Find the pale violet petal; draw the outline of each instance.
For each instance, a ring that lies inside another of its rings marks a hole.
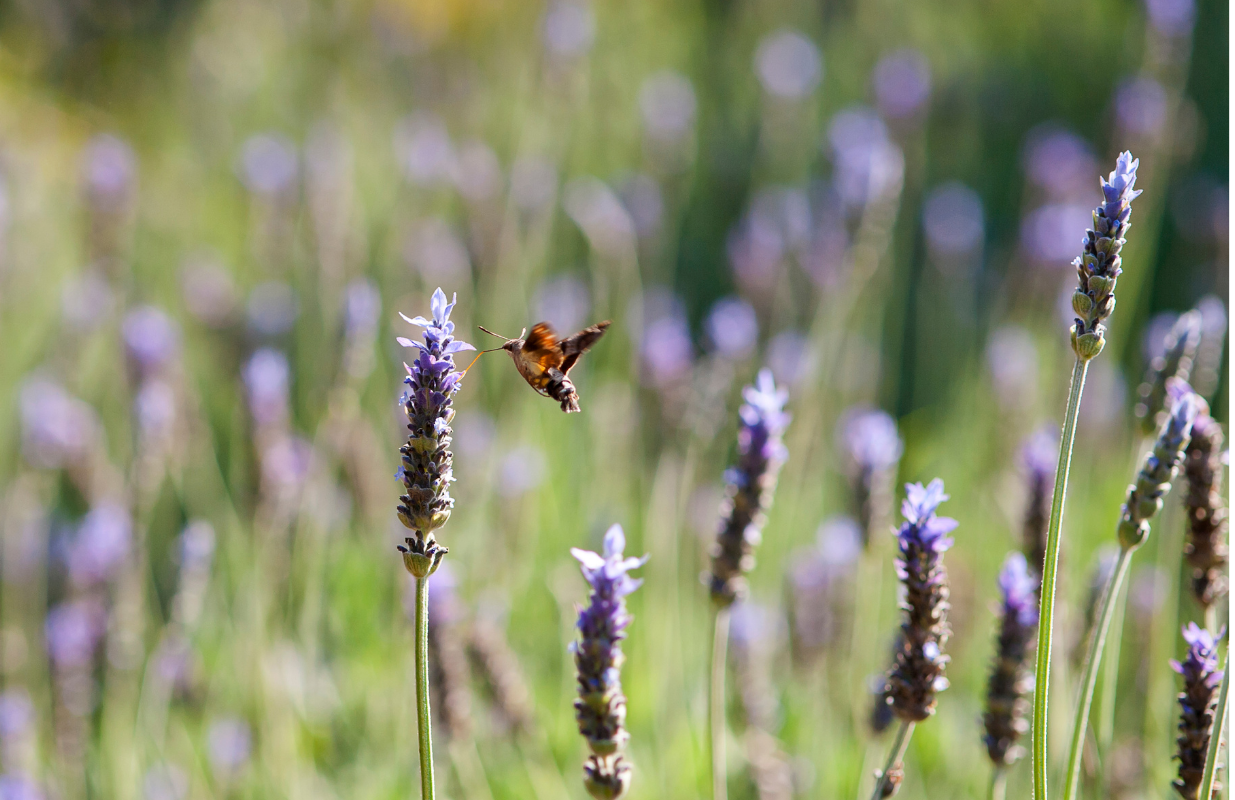
[[[620,557],[624,550],[626,542],[623,530],[620,524],[613,524],[604,535],[603,544],[604,555],[607,557]]]
[[[577,559],[585,569],[594,570],[598,570],[604,566],[604,560],[598,553],[577,548],[570,548],[571,555]]]

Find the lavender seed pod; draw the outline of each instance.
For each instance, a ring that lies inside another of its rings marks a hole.
[[[1224,677],[1219,665],[1217,642],[1223,636],[1224,630],[1216,635],[1190,622],[1183,630],[1183,637],[1188,646],[1187,654],[1183,662],[1171,661],[1172,668],[1184,677],[1184,691],[1177,696],[1181,709],[1177,758],[1180,763],[1177,779],[1172,784],[1180,796],[1188,800],[1197,800],[1203,776],[1214,716],[1219,685]],[[1212,798],[1220,797],[1220,785],[1215,781]]]
[[[1194,596],[1202,609],[1208,609],[1227,592],[1226,570],[1228,561],[1227,533],[1228,513],[1222,494],[1224,482],[1223,446],[1224,438],[1221,425],[1208,414],[1207,404],[1198,399],[1199,412],[1192,426],[1191,439],[1185,451],[1183,469],[1187,484],[1187,492],[1184,498],[1188,519],[1188,538],[1184,553],[1187,562],[1192,569],[1192,587]]]
[[[456,302],[447,303],[445,293],[438,287],[431,299],[432,320],[402,316],[408,323],[424,328],[423,343],[399,337],[400,345],[420,351],[410,366],[405,364],[408,375],[404,382],[409,388],[401,399],[408,417],[408,439],[400,449],[402,460],[397,476],[406,488],[397,510],[400,521],[416,535],[405,539],[406,547],[400,546],[408,572],[421,579],[433,573],[448,550],[437,543],[432,532],[447,522],[454,504],[448,485],[453,482],[450,423],[454,415],[451,399],[459,391],[462,374],[455,370],[453,353],[476,348],[453,337],[454,325],[448,318]]]
[[[533,722],[530,693],[515,653],[511,650],[502,630],[490,619],[476,618],[470,628],[467,644],[468,654],[472,664],[487,686],[497,713],[507,728],[517,733],[527,733],[531,731]]]
[[[862,542],[864,547],[868,544],[872,531],[883,530],[888,524],[887,515],[892,499],[892,489],[896,468],[903,451],[903,444],[898,434],[895,420],[884,411],[858,407],[849,409],[842,417],[839,427],[839,440],[842,444],[855,512],[862,530]]]
[[[1049,520],[1059,448],[1059,435],[1057,426],[1049,425],[1041,428],[1028,439],[1022,448],[1021,459],[1027,475],[1029,488],[1028,499],[1023,518],[1023,551],[1031,568],[1036,574],[1041,575],[1045,559]]]
[[[765,513],[771,502],[779,469],[788,454],[781,439],[791,417],[783,409],[788,392],[776,388],[770,369],[760,370],[755,386],[747,386],[743,392],[745,402],[739,410],[738,459],[737,465],[725,472],[727,487],[721,527],[711,551],[711,574],[705,578],[709,585],[713,602],[720,608],[728,607],[745,594],[746,586],[744,575],[754,567],[753,551],[759,542]]]
[[[620,686],[620,671],[624,658],[620,645],[631,619],[626,609],[625,598],[639,587],[642,581],[631,577],[626,573],[643,565],[648,558],[624,558],[625,538],[621,525],[613,525],[603,537],[603,555],[573,547],[571,553],[580,563],[585,578],[591,587],[588,606],[580,609],[578,623],[580,638],[570,646],[576,665],[579,698],[574,703],[578,726],[592,753],[583,767],[585,788],[598,800],[613,800],[623,795],[629,787],[632,775],[631,769],[620,753],[629,737],[625,727],[626,702]]]
[[[984,742],[991,760],[997,768],[1012,765],[1023,753],[1023,749],[1015,743],[1028,729],[1027,713],[1030,707],[1026,696],[1033,688],[1033,678],[1027,668],[1028,656],[1035,639],[1038,614],[1037,592],[1040,580],[1028,567],[1025,557],[1020,552],[1012,552],[1006,559],[999,575],[999,584],[1002,596],[1000,623],[994,662],[987,686],[987,709],[983,719],[985,730]]]
[[[1162,429],[1151,453],[1146,459],[1135,484],[1129,487],[1118,527],[1118,536],[1121,547],[1133,550],[1143,544],[1150,532],[1150,521],[1162,508],[1164,495],[1169,491],[1183,456],[1197,412],[1196,396],[1185,382],[1172,378],[1167,381],[1167,389],[1170,400],[1170,415]]]
[[[1072,333],[1072,347],[1078,358],[1086,362],[1097,356],[1104,346],[1105,321],[1111,314],[1115,305],[1114,290],[1119,276],[1122,272],[1120,252],[1129,226],[1130,204],[1142,192],[1134,189],[1139,161],[1126,151],[1118,157],[1116,168],[1101,184],[1105,200],[1093,211],[1093,228],[1087,231],[1082,255],[1072,262],[1077,271],[1079,286],[1072,299],[1072,307],[1077,316]]]
[[[1139,400],[1135,407],[1135,416],[1141,420],[1142,432],[1148,436],[1157,432],[1165,420],[1167,394],[1166,385],[1168,378],[1174,377],[1185,382],[1189,381],[1194,359],[1201,336],[1201,313],[1194,310],[1181,314],[1166,336],[1164,352],[1151,361],[1145,380],[1138,389]]]
[[[927,487],[914,483],[906,485],[907,497],[902,506],[902,513],[906,520],[897,533],[900,556],[896,562],[897,573],[907,590],[901,606],[905,613],[901,628],[904,640],[888,677],[889,702],[896,716],[904,722],[922,722],[935,712],[936,693],[949,687],[943,673],[949,659],[942,651],[950,632],[947,622],[949,588],[942,555],[953,543],[947,535],[958,523],[953,519],[934,516],[938,505],[948,499],[941,479],[935,479]]]

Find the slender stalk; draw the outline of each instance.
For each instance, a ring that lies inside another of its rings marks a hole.
[[[1040,604],[1035,687],[1032,730],[1033,797],[1037,800],[1047,800],[1047,722],[1050,660],[1053,631],[1053,611],[1060,543],[1060,530],[1079,408],[1089,361],[1078,357],[1073,370],[1065,418],[1063,426],[1050,516]]]
[[[992,773],[988,794],[988,800],[1005,800],[1007,778],[1006,769],[1002,767],[996,767]]]
[[[727,644],[729,633],[729,608],[719,608],[715,611],[714,620],[709,695],[709,721],[713,800],[727,800],[727,776],[725,746],[726,725],[725,704],[725,681]]]
[[[1101,784],[1104,790],[1108,789],[1110,780],[1109,759],[1113,738],[1116,689],[1118,681],[1122,636],[1127,599],[1125,593],[1116,596],[1114,613],[1111,624],[1110,640],[1103,673],[1099,710],[1098,735],[1098,750],[1100,757]]]
[[[871,800],[881,800],[888,775],[903,758],[915,725],[912,721],[902,720],[888,757],[886,764],[875,785]]]
[[[1205,767],[1199,791],[1197,797],[1207,800],[1213,797],[1213,792],[1218,766],[1223,731],[1225,726],[1230,678],[1229,647],[1227,657],[1224,667],[1224,673],[1214,714],[1214,723],[1211,731]]]
[[[1133,550],[1129,548],[1123,548],[1120,553],[1116,568],[1102,596],[1100,610],[1091,633],[1082,673],[1080,693],[1076,709],[1064,796],[1066,800],[1074,800],[1078,789],[1083,747],[1097,674],[1105,641],[1120,593],[1120,588],[1129,566]],[[1112,693],[1116,688],[1112,685],[1107,688]]]
[[[434,779],[432,750],[429,687],[428,632],[428,576],[416,579],[415,645],[416,649],[417,710],[421,788],[421,800],[434,800]]]
[[[1209,605],[1204,612],[1204,627],[1212,634],[1217,635],[1217,609],[1216,605]]]

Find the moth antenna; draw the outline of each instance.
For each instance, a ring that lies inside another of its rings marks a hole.
[[[477,327],[482,331],[495,337],[503,339],[505,341],[512,341],[507,337],[505,337],[490,330],[482,326]]]

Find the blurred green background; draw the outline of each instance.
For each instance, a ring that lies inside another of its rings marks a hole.
[[[484,348],[477,323],[509,335],[543,318],[565,330],[612,318],[612,329],[574,373],[584,413],[569,417],[525,387],[502,353],[480,360],[457,399],[455,512],[439,538],[451,548],[435,636],[451,693],[435,698],[441,795],[472,800],[583,798],[568,641],[586,589],[568,547],[598,548],[603,529],[620,521],[635,552],[648,552],[624,667],[636,798],[708,796],[705,681],[710,604],[699,578],[715,530],[724,464],[733,457],[739,389],[765,364],[790,391],[789,456],[760,550],[731,686],[730,794],[735,798],[864,797],[884,746],[867,726],[870,678],[885,667],[896,618],[891,536],[877,538],[825,609],[839,631],[810,666],[789,663],[786,568],[806,557],[822,520],[853,511],[837,423],[850,406],[881,407],[896,418],[905,447],[896,483],[942,477],[953,499],[940,510],[961,522],[947,560],[953,586],[951,687],[912,741],[902,797],[984,797],[989,776],[979,721],[995,623],[996,570],[1019,540],[1027,493],[1020,442],[1064,412],[1073,258],[1116,153],[1128,148],[1143,161],[1109,344],[1090,372],[1074,461],[1062,565],[1054,746],[1066,747],[1073,666],[1096,551],[1112,538],[1122,496],[1144,449],[1133,413],[1137,388],[1174,315],[1201,303],[1206,325],[1194,381],[1226,422],[1225,298],[1228,291],[1228,11],[1221,0],[958,2],[675,2],[12,0],[0,4],[0,467],[3,492],[0,605],[0,798],[409,797],[417,784],[412,652],[396,516],[402,336],[415,335],[396,313],[425,314],[434,287],[457,293],[459,333]],[[1112,786],[1089,796],[1163,797],[1172,776],[1178,624],[1197,615],[1178,583],[1183,516],[1174,497],[1134,566],[1113,739],[1103,758]],[[1027,763],[1012,770],[1010,796],[1029,795]]]

